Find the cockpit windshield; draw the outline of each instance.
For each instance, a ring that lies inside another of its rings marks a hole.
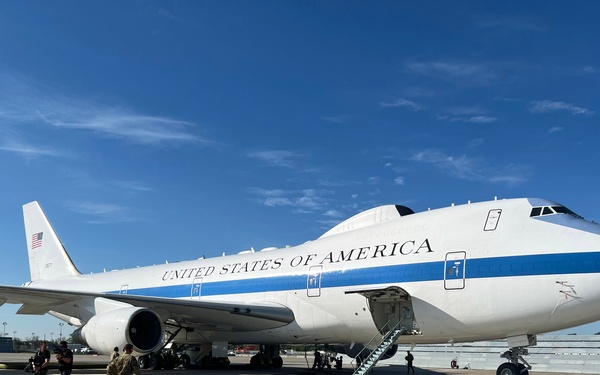
[[[575,213],[566,207],[558,205],[556,206],[545,206],[533,207],[531,211],[530,217],[534,217],[550,215],[561,214],[568,214],[576,217],[581,218],[581,216]]]

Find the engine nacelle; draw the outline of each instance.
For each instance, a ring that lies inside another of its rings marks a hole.
[[[348,345],[334,345],[327,347],[337,353],[345,354],[352,358],[356,358],[359,354],[363,360],[372,352],[362,344],[356,344],[352,346]],[[396,353],[399,346],[395,344],[387,350],[379,360],[384,360],[392,358]]]
[[[117,309],[93,316],[87,324],[73,332],[73,340],[77,343],[87,346],[103,354],[110,354],[115,346],[121,348],[128,343],[134,345],[134,350],[140,353],[144,353],[153,352],[161,346],[163,339],[165,330],[164,325],[157,313],[145,308],[131,306]]]

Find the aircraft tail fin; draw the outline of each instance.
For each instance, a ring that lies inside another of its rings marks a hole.
[[[80,274],[70,258],[56,233],[38,203],[34,201],[23,206],[23,211],[31,277],[31,281],[40,280],[51,279],[63,276],[76,276]]]

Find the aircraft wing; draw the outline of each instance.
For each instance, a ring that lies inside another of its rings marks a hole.
[[[199,300],[178,299],[121,294],[111,294],[10,286],[0,286],[0,306],[5,303],[23,304],[17,313],[42,315],[50,311],[61,312],[61,306],[71,305],[84,302],[92,306],[95,298],[103,298],[153,310],[166,322],[185,327],[223,331],[245,331],[277,328],[288,324],[294,321],[293,312],[288,308],[277,303],[263,302],[252,303],[229,301]]]

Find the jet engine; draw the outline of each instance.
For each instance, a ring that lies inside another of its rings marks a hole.
[[[360,353],[361,358],[364,359],[371,353],[370,349],[366,348],[361,344],[356,344],[352,346],[345,344],[347,345],[334,345],[327,347],[337,353],[345,354],[353,358],[357,357]],[[392,358],[396,353],[399,345],[394,344],[384,353],[380,360],[384,360]]]
[[[132,306],[113,310],[94,316],[83,327],[79,328],[73,332],[73,340],[77,343],[87,346],[103,354],[110,354],[115,346],[121,348],[126,344],[130,343],[134,346],[134,350],[141,353],[153,352],[161,346],[165,330],[164,325],[158,314],[146,308],[136,307]]]

